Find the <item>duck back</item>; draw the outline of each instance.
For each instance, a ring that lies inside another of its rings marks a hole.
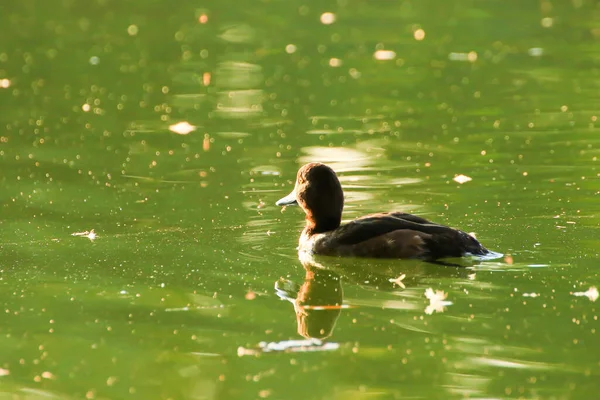
[[[465,232],[431,222],[423,218],[409,214],[401,213],[383,213],[368,216],[354,220],[333,231],[329,235],[325,234],[312,248],[315,253],[336,255],[384,258],[418,258],[430,260],[448,257],[460,257],[466,254],[479,255],[486,255],[489,251],[484,247],[473,237]]]

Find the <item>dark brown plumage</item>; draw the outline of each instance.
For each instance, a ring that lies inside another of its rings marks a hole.
[[[434,223],[414,215],[398,212],[369,215],[340,226],[344,199],[341,185],[334,171],[329,167],[320,163],[309,163],[299,169],[294,190],[287,196],[279,200],[276,204],[281,205],[299,204],[306,214],[306,225],[300,238],[299,250],[317,254],[383,258],[419,258],[431,260],[448,257],[459,257],[468,253],[482,256],[491,253],[472,236],[462,231]]]

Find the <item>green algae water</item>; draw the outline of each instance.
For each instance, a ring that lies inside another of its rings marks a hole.
[[[371,2],[228,1],[215,2],[29,0],[3,5],[0,19],[0,231],[0,399],[460,399],[595,399],[600,388],[600,349],[598,311],[599,164],[600,8],[592,1],[419,2],[405,1]],[[337,172],[346,193],[345,221],[372,212],[405,211],[476,234],[485,247],[505,255],[497,260],[461,260],[462,267],[446,267],[418,261],[319,258],[299,259],[296,248],[304,217],[296,207],[282,210],[273,203],[291,191],[298,166],[311,161],[326,162]]]

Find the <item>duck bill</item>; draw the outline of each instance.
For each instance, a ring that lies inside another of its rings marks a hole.
[[[282,198],[276,202],[276,206],[281,206],[298,205],[296,198],[295,190],[294,192],[293,190],[290,194]]]

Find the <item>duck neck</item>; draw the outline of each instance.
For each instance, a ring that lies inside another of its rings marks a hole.
[[[309,235],[327,232],[337,229],[340,225],[340,218],[323,218],[316,221],[312,219],[306,219],[306,225],[304,231]]]

